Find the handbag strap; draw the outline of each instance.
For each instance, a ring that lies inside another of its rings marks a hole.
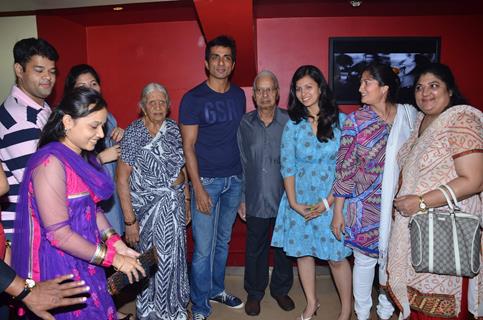
[[[456,195],[454,191],[449,185],[445,184],[444,184],[441,186],[447,189],[447,190],[450,194],[452,198],[454,204],[455,210],[459,210],[459,204]]]
[[[449,208],[451,213],[449,217],[451,221],[452,227],[452,235],[453,245],[455,264],[455,271],[457,276],[461,276],[461,262],[458,242],[458,236],[457,232],[456,221],[454,213],[455,209],[458,210],[456,197],[452,189],[447,185],[445,184],[438,187],[437,189],[441,191],[446,199]],[[449,197],[448,192],[451,194],[452,199]]]
[[[447,202],[447,204],[452,214],[453,213],[454,213],[455,208],[451,199],[444,187],[443,185],[442,185],[437,188],[437,189],[441,191],[443,194]]]

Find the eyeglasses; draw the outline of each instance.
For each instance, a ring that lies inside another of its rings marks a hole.
[[[272,87],[268,87],[270,88],[259,88],[255,89],[255,95],[257,96],[261,96],[265,94],[270,95],[275,94],[277,92],[278,88]]]

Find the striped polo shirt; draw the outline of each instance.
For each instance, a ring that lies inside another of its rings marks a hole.
[[[0,107],[0,159],[9,183],[10,189],[8,193],[0,199],[1,210],[1,220],[3,225],[8,239],[12,239],[13,228],[13,224],[15,217],[16,204],[18,200],[19,188],[28,159],[37,149],[37,144],[42,129],[46,123],[52,111],[46,102],[42,107],[15,85],[12,89],[10,94]]]

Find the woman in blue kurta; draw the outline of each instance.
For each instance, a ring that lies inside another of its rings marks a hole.
[[[341,299],[342,307],[339,319],[348,319],[351,311],[351,297],[350,266],[345,258],[351,254],[351,250],[344,246],[342,241],[337,240],[332,233],[330,227],[332,216],[331,206],[334,200],[331,189],[335,176],[336,157],[340,141],[340,126],[346,115],[340,114],[325,80],[320,70],[313,66],[302,66],[295,73],[292,79],[288,110],[291,120],[287,124],[283,132],[281,150],[281,170],[286,191],[281,201],[271,245],[283,248],[287,255],[297,257],[300,278],[307,300],[307,305],[299,320],[310,320],[319,306],[315,290],[315,262],[314,257],[328,261]]]

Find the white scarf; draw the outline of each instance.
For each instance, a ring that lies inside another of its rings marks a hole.
[[[391,227],[394,195],[397,191],[398,182],[400,170],[397,161],[397,155],[399,150],[409,137],[414,128],[414,124],[416,119],[417,111],[412,105],[406,104],[397,104],[397,111],[389,137],[386,146],[385,161],[382,184],[381,207],[379,234],[379,257],[378,261],[380,270],[379,274],[380,276],[379,281],[381,285],[386,285],[387,277],[386,273],[387,261],[387,253]]]

